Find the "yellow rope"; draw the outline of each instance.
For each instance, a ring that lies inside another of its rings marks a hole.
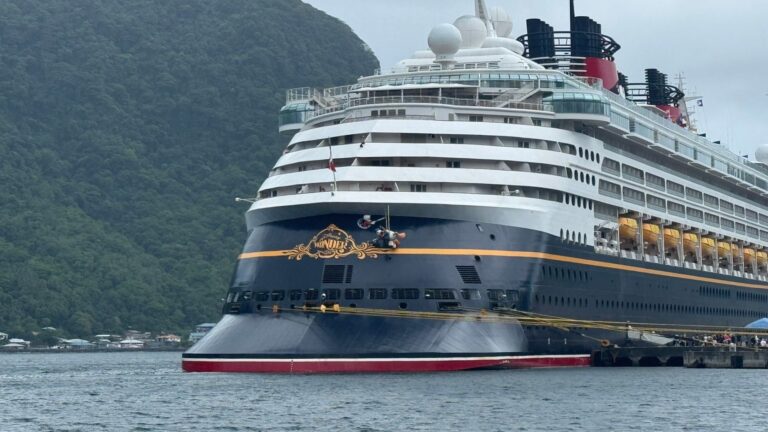
[[[484,310],[467,310],[467,312],[436,312],[344,307],[335,304],[332,308],[324,307],[307,307],[295,309],[285,309],[273,308],[273,312],[295,312],[318,313],[419,319],[475,321],[555,327],[567,331],[575,331],[574,329],[586,329],[610,331],[623,333],[629,330],[646,333],[671,334],[720,334],[761,335],[768,334],[768,330],[701,325],[689,325],[654,323],[643,323],[611,321],[583,320],[519,311],[509,310],[488,312]],[[581,333],[585,337],[592,338]]]

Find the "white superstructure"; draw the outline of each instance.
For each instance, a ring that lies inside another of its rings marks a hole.
[[[768,171],[670,121],[655,107],[638,105],[604,88],[600,79],[580,77],[549,69],[523,56],[523,45],[511,37],[511,20],[506,12],[496,9],[489,11],[479,0],[475,16],[463,16],[453,24],[443,24],[433,29],[429,39],[431,50],[419,51],[389,71],[362,78],[354,85],[325,89],[302,88],[289,91],[287,104],[281,112],[281,133],[295,133],[261,189],[247,217],[249,227],[283,219],[333,212],[364,214],[375,205],[395,205],[399,215],[476,221],[535,230],[559,237],[566,243],[593,249],[596,253],[765,281],[768,274]],[[331,159],[336,171],[328,170]]]

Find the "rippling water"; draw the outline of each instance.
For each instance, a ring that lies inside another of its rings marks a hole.
[[[312,431],[441,431],[445,430],[522,431],[642,430],[701,431],[768,431],[768,370],[698,370],[678,368],[615,368],[497,371],[430,374],[293,376],[232,374],[185,374],[180,371],[180,353],[130,353],[0,354],[0,431],[170,431],[193,430],[254,431],[269,430]]]

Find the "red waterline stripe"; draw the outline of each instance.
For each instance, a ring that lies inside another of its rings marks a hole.
[[[566,367],[586,367],[591,365],[590,355],[552,355],[550,356],[515,356],[459,358],[429,358],[351,359],[238,359],[206,358],[183,359],[182,367],[185,372],[235,372],[258,373],[353,373],[457,371],[485,368],[543,368]]]

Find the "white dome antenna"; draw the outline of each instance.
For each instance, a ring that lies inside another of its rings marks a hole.
[[[471,15],[465,15],[455,20],[454,25],[461,33],[462,40],[461,49],[474,48],[480,48],[483,42],[488,35],[488,30],[484,21],[479,17]]]
[[[511,17],[505,9],[498,7],[494,7],[490,9],[488,17],[494,28],[498,37],[506,38],[512,33],[513,25]]]
[[[755,155],[755,159],[760,163],[768,165],[768,144],[764,144],[760,146],[756,149]]]
[[[436,57],[435,62],[442,65],[444,70],[451,64],[455,64],[454,56],[458,51],[462,44],[462,34],[456,26],[448,23],[444,23],[437,26],[432,29],[428,37],[428,45]]]

